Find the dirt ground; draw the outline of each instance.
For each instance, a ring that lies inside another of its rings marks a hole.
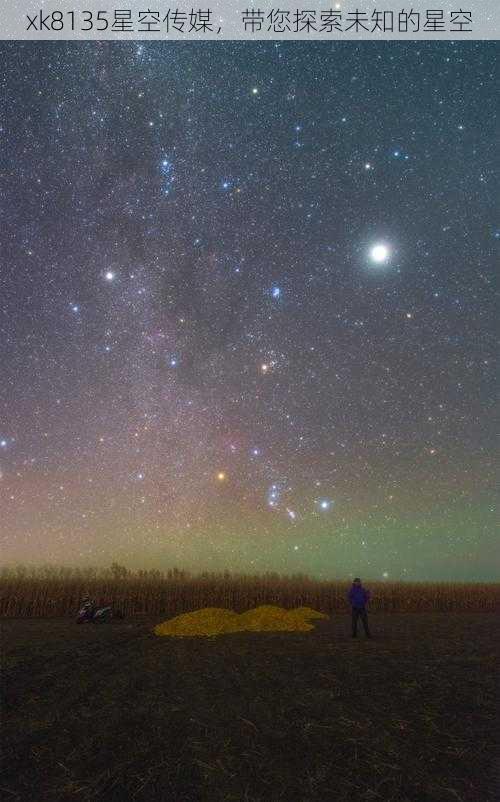
[[[2,620],[2,732],[3,760],[0,793],[5,800],[33,802],[72,800],[114,802],[167,800],[171,802],[372,802],[496,802],[500,799],[498,675],[500,636],[495,614],[371,614],[373,640],[351,639],[347,614],[316,622],[314,632],[237,633],[212,639],[155,637],[151,627],[162,620],[112,622],[101,626],[76,626],[73,620]]]

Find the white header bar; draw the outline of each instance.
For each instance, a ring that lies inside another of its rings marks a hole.
[[[264,40],[322,40],[339,42],[345,40],[385,41],[396,40],[500,40],[500,0],[408,0],[321,0],[282,2],[247,0],[201,0],[197,3],[170,0],[101,0],[97,3],[84,0],[0,0],[0,38],[4,40],[180,40],[184,41],[227,40],[253,41]]]

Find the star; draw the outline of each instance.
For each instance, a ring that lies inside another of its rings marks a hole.
[[[370,251],[370,257],[373,262],[380,264],[387,262],[389,258],[390,254],[390,250],[387,245],[382,243],[378,243],[373,246]]]
[[[107,271],[105,274],[105,278],[108,282],[112,282],[115,278],[115,273],[111,271]]]
[[[334,502],[328,499],[323,499],[318,501],[318,505],[322,511],[329,511],[332,506]]]

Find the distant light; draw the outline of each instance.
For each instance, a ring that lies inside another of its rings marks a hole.
[[[382,577],[385,579],[388,578],[389,574],[387,571],[385,571],[382,573]]]
[[[113,281],[115,277],[115,273],[111,271],[107,271],[105,274],[105,279],[108,281]]]
[[[227,476],[227,474],[223,471],[221,471],[217,473],[217,477],[218,481],[222,482],[226,480]]]
[[[372,260],[377,263],[381,263],[386,261],[389,256],[389,250],[387,246],[383,244],[378,244],[373,246],[370,252],[370,256]]]
[[[272,293],[271,293],[273,298],[277,299],[279,298],[281,294],[281,289],[278,287],[276,286],[272,288]]]
[[[0,441],[0,445],[2,448],[6,448],[7,446],[7,440],[3,439]]]
[[[327,499],[324,499],[319,501],[319,506],[321,510],[326,511],[330,509],[333,503],[332,501]]]
[[[260,90],[256,87],[253,87],[251,91],[253,95],[258,95],[259,91]]]

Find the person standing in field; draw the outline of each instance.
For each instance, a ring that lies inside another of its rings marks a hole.
[[[357,629],[358,619],[361,618],[365,634],[367,638],[371,637],[368,622],[366,607],[371,595],[369,591],[363,587],[360,578],[355,578],[349,591],[348,598],[352,608],[352,638],[357,637]]]

